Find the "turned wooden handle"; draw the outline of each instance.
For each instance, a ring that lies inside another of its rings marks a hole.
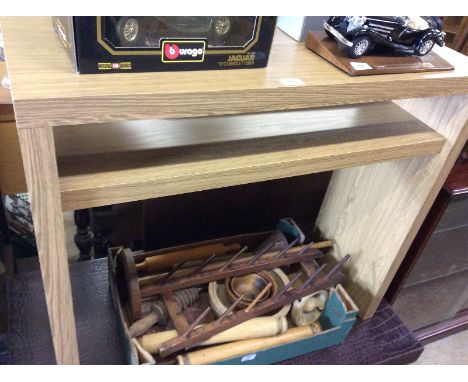
[[[249,339],[256,338],[270,337],[287,331],[288,325],[285,317],[258,317],[245,322],[218,334],[199,344],[198,346],[202,346]],[[152,354],[158,354],[160,345],[167,340],[174,338],[178,335],[176,329],[163,332],[148,334],[141,337],[140,340],[141,346],[147,351]]]
[[[318,249],[322,249],[326,248],[331,247],[333,246],[333,242],[330,240],[325,240],[327,241],[317,242],[312,245],[313,248]]]
[[[214,254],[220,255],[224,255],[228,253],[240,251],[241,245],[236,243],[227,245],[221,243],[212,244],[178,251],[152,256],[147,258],[141,263],[136,264],[137,270],[143,270],[148,272],[163,271],[168,270],[175,264],[185,261],[190,261],[204,259]]]
[[[152,311],[144,317],[136,321],[130,326],[128,330],[130,338],[133,338],[141,335],[148,330],[155,324],[157,323],[160,318],[160,313]]]
[[[272,347],[281,345],[309,337],[317,333],[318,329],[316,326],[302,326],[289,329],[286,333],[272,337],[257,339],[244,340],[211,347],[184,354],[177,357],[179,365],[203,365],[210,364],[268,349]]]

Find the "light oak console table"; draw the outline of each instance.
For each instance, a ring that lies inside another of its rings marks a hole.
[[[468,58],[447,48],[436,49],[437,53],[456,67],[450,72],[350,77],[277,30],[268,67],[264,69],[165,73],[77,75],[52,29],[51,19],[46,17],[0,18],[4,36],[7,64],[27,185],[30,193],[42,275],[57,363],[78,364],[79,358],[64,232],[63,211],[87,208],[333,170],[333,175],[316,224],[323,233],[336,241],[336,259],[348,252],[352,257],[346,269],[350,282],[349,289],[364,319],[372,316],[468,136],[467,120],[468,112]],[[133,138],[125,129],[125,121],[166,121],[164,131],[193,123],[202,124],[210,131],[212,143],[147,151],[146,142],[159,142],[158,129],[146,130],[140,141],[129,145]],[[216,135],[216,126],[221,124],[240,131],[251,128],[281,130],[285,134],[259,140],[225,141]],[[310,133],[293,134],[303,124],[313,127]],[[99,147],[111,144],[111,148],[101,152]]]

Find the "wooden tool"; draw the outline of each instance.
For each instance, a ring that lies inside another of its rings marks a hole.
[[[304,261],[316,259],[323,256],[322,252],[315,249],[312,243],[308,245],[292,248],[286,248],[280,251],[269,252],[267,247],[264,251],[249,257],[244,258],[232,263],[226,268],[225,264],[221,263],[221,266],[216,266],[206,269],[207,265],[214,260],[214,256],[207,259],[198,267],[192,268],[188,270],[181,270],[174,273],[170,277],[165,277],[150,285],[146,285],[141,288],[141,297],[148,297],[153,295],[175,290],[187,288],[231,277],[241,276],[265,270],[270,270],[279,267]]]
[[[284,317],[277,318],[273,317],[259,317],[248,321],[218,334],[197,345],[198,346],[203,346],[249,339],[269,337],[286,332],[288,328],[287,319]],[[160,345],[167,340],[177,337],[179,335],[175,329],[167,331],[149,334],[140,337],[139,341],[142,347],[148,352],[152,354],[158,354]]]
[[[302,339],[310,337],[317,333],[322,329],[317,324],[312,326],[307,326],[295,327],[288,330],[283,334],[271,337],[238,341],[194,351],[177,357],[177,360],[180,365],[203,365],[210,364],[245,355],[254,353],[292,342],[298,341]]]
[[[144,317],[134,322],[129,328],[129,335],[131,338],[140,336],[157,323],[165,323],[168,318],[168,310],[166,305],[166,301],[159,300],[152,303],[150,312]],[[182,311],[187,307],[198,301],[201,288],[190,288],[175,292],[174,295],[175,309],[176,315]]]
[[[152,276],[139,280],[133,254],[128,248],[117,253],[118,279],[119,290],[128,312],[129,318],[132,323],[140,319],[142,314],[141,299],[145,297],[149,297],[195,286],[230,277],[239,276],[257,272],[266,269],[273,269],[278,267],[321,257],[322,253],[315,248],[331,247],[332,242],[328,241],[317,243],[312,243],[306,246],[291,247],[297,241],[293,241],[290,245],[281,250],[272,250],[268,245],[257,253],[239,259],[239,253],[246,251],[245,247],[241,249],[226,262],[211,263],[216,256],[210,255],[199,267],[182,268],[184,261],[173,266],[172,270],[164,275]],[[160,256],[170,256],[172,252]]]
[[[322,289],[326,289],[337,284],[341,281],[342,277],[339,270],[350,256],[346,255],[325,275],[320,275],[326,265],[324,264],[299,287],[295,287],[291,290],[295,282],[301,277],[301,273],[297,274],[276,296],[262,302],[255,307],[248,311],[242,310],[233,313],[229,315],[224,314],[216,320],[196,329],[193,325],[182,334],[175,338],[167,341],[160,345],[160,353],[163,358],[185,348],[192,347],[215,335],[250,319],[263,315],[303,297]],[[200,317],[206,314],[205,311]],[[226,311],[229,312],[231,308]]]
[[[225,279],[225,291],[228,298],[231,303],[235,301],[240,295],[245,294],[244,299],[240,302],[239,306],[244,308],[251,304],[253,300],[257,303],[275,295],[277,292],[274,280],[268,271],[262,271],[260,272],[238,277],[230,278]],[[272,286],[262,295],[259,293],[269,284]]]
[[[141,318],[142,309],[140,289],[138,283],[138,277],[135,265],[133,253],[129,248],[120,248],[116,255],[117,271],[116,273],[118,289],[131,323],[132,323]]]
[[[136,270],[141,271],[152,272],[169,270],[175,264],[182,262],[204,259],[214,254],[221,256],[233,252],[237,252],[241,249],[241,245],[236,243],[226,245],[222,243],[218,243],[197,247],[191,248],[174,252],[148,257],[141,263],[136,264]]]
[[[247,252],[248,248],[247,245],[235,254],[232,254],[227,260],[217,261],[204,266],[203,271],[214,270],[224,271],[233,265],[240,264],[248,259],[251,261],[254,256],[259,254],[255,253]],[[171,277],[177,277],[189,273],[185,268],[189,268],[185,262],[175,264],[166,275],[157,274],[149,275],[138,278],[138,283],[140,287],[142,287],[156,283],[160,283]],[[263,260],[273,257],[276,252],[278,258],[280,253],[283,254],[286,249],[290,255],[300,252],[303,248],[302,246],[293,247],[291,244],[297,244],[297,240],[281,250],[275,247],[263,254]],[[318,242],[312,244],[311,248],[316,249],[321,249],[331,247],[333,246],[333,242],[328,240],[326,241]]]
[[[310,325],[318,320],[325,306],[326,302],[328,298],[328,293],[326,290],[322,290],[315,293],[297,300],[293,304],[291,315],[292,320],[296,326],[301,326]]]

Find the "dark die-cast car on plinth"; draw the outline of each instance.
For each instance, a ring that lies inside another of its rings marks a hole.
[[[442,46],[444,45],[445,34],[442,30],[443,26],[441,19],[434,16],[423,17],[417,16],[331,16],[324,23],[325,31],[329,37],[335,38],[338,42],[343,44],[347,47],[349,56],[353,58],[361,57],[373,49],[377,45],[388,47],[397,51],[422,56],[428,54],[432,49],[435,44]]]

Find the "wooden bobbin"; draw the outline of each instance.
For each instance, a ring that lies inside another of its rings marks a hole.
[[[117,281],[120,293],[125,306],[126,306],[129,318],[132,323],[141,318],[142,314],[141,297],[140,288],[138,284],[138,277],[137,270],[135,266],[134,256],[131,250],[126,248],[117,253],[117,274],[118,276]]]

